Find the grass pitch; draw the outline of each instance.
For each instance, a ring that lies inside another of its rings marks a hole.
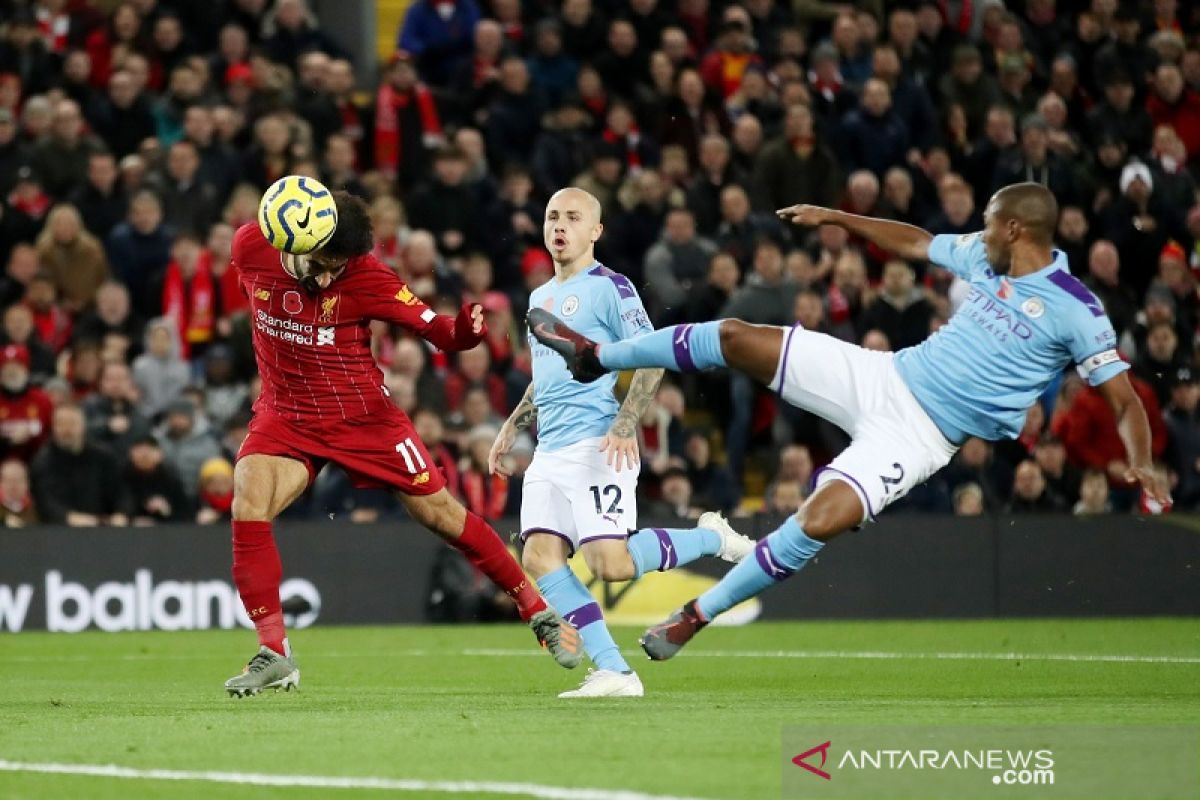
[[[599,794],[541,794],[615,800],[619,791],[705,798],[779,798],[782,726],[808,723],[899,724],[1195,723],[1200,717],[1200,620],[1138,620],[767,624],[706,630],[678,659],[651,664],[635,649],[627,654],[647,686],[644,700],[562,701],[554,694],[579,682],[584,670],[564,671],[533,647],[529,632],[517,627],[318,628],[293,634],[302,673],[302,692],[227,699],[220,685],[255,649],[252,632],[4,635],[0,648],[0,761],[310,776],[345,776],[440,782],[436,786],[368,790],[235,785],[189,780],[159,780],[0,771],[0,798],[237,798],[420,797],[495,798],[489,791],[434,792],[446,782],[471,781],[607,790]],[[617,641],[633,646],[639,630],[616,629]]]

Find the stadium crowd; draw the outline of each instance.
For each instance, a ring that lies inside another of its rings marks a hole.
[[[1059,246],[1108,311],[1152,422],[1155,456],[1174,484],[1175,510],[1200,508],[1200,378],[1195,359],[1200,296],[1200,6],[1168,0],[901,0],[752,0],[724,5],[702,0],[413,0],[377,80],[360,85],[349,47],[329,36],[303,0],[129,0],[0,0],[0,507],[9,526],[48,522],[80,526],[228,520],[234,459],[258,391],[245,302],[228,262],[233,231],[254,220],[261,191],[283,174],[308,174],[370,203],[378,256],[436,306],[453,314],[462,299],[483,304],[490,330],[485,344],[454,359],[381,324],[373,342],[394,401],[410,414],[457,496],[489,520],[519,509],[520,482],[487,474],[487,449],[531,378],[522,324],[529,291],[553,275],[541,238],[542,203],[557,187],[580,185],[601,199],[606,220],[598,258],[633,279],[657,325],[734,316],[756,323],[803,326],[884,351],[915,345],[936,331],[962,300],[966,288],[943,271],[899,260],[835,229],[785,229],[772,210],[804,202],[910,222],[940,234],[977,231],[987,196],[1013,181],[1043,182],[1060,200]],[[799,506],[811,475],[847,441],[833,426],[784,405],[741,375],[670,377],[643,421],[643,516],[697,516],[702,509],[781,513]],[[1123,452],[1111,412],[1071,371],[1030,412],[1019,440],[991,444],[970,439],[949,467],[898,505],[902,508],[959,513],[1153,511],[1123,479]],[[402,513],[390,498],[354,489],[339,471],[327,469],[292,514],[368,521]],[[534,447],[524,436],[513,453],[519,475]]]

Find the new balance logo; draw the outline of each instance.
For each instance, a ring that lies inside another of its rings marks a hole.
[[[334,346],[335,342],[335,329],[332,327],[319,327],[317,330],[317,337],[316,344],[319,346]]]
[[[259,300],[264,302],[270,300],[271,294],[268,290],[262,289],[257,289],[254,293],[254,297]]]
[[[412,482],[414,486],[419,486],[428,483],[430,476],[429,472],[426,471],[421,473],[414,478]]]

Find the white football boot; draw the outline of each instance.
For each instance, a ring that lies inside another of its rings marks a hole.
[[[721,546],[717,553],[717,557],[727,562],[738,563],[752,552],[756,544],[754,540],[735,531],[720,512],[706,512],[700,516],[697,522],[697,527],[715,531],[721,537]]]
[[[589,669],[583,682],[578,689],[562,692],[557,696],[561,698],[628,697],[642,697],[644,693],[643,685],[635,672],[625,673],[603,669]]]

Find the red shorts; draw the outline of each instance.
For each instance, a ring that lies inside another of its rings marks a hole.
[[[444,478],[413,428],[411,420],[399,409],[390,407],[382,412],[350,419],[314,421],[310,424],[286,420],[271,414],[255,414],[249,425],[249,433],[239,450],[237,459],[254,454],[290,457],[304,463],[308,471],[310,484],[327,461],[344,468],[356,488],[384,488],[418,496],[434,494],[445,486]]]

